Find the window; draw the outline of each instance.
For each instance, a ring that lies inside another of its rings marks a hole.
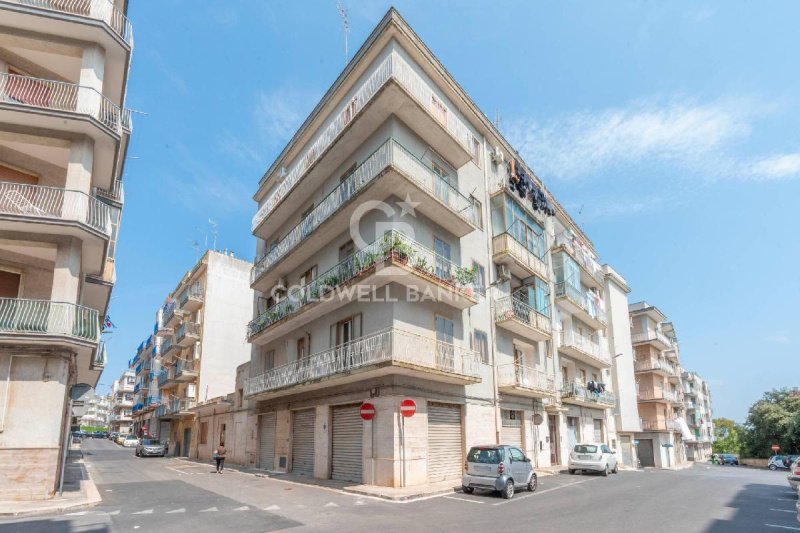
[[[587,382],[586,377],[586,373],[584,369],[580,369],[579,372],[581,381],[584,385]]]
[[[472,160],[477,166],[481,167],[481,144],[479,140],[472,135],[470,145]]]
[[[308,350],[309,348],[306,337],[302,337],[297,340],[296,349],[296,356],[297,360],[302,360],[307,359],[309,355]]]
[[[519,449],[515,448],[510,448],[509,450],[512,461],[523,462],[525,461],[525,457],[524,455]]]
[[[238,389],[237,392],[237,406],[241,408],[243,405],[243,389]]]
[[[472,266],[476,273],[473,284],[473,289],[476,294],[485,295],[485,270],[484,266],[480,264],[473,260]]]
[[[447,109],[443,102],[435,95],[431,93],[431,110],[434,116],[438,120],[445,125],[447,124]]]
[[[568,382],[568,369],[566,366],[562,366],[562,383],[566,385]]]
[[[449,176],[442,166],[438,165],[436,162],[432,162],[432,168],[434,175],[434,190],[436,197],[444,202],[444,203],[449,204],[450,189],[451,188]]]
[[[493,218],[499,218],[497,211],[504,209],[504,219],[497,226],[496,235],[507,233],[538,258],[542,259],[546,251],[546,246],[543,229],[531,215],[510,195],[503,195],[504,203],[493,204]]]
[[[200,426],[199,443],[202,444],[207,444],[208,424],[207,422],[201,422]]]
[[[450,268],[451,263],[450,262],[451,255],[450,254],[451,249],[449,244],[435,236],[434,241],[434,249],[436,257],[435,259],[436,265],[436,276],[442,279],[450,279],[451,275]]]
[[[340,246],[338,256],[340,262],[344,260],[350,256],[355,252],[355,245],[352,240],[348,240],[344,245]]]
[[[453,333],[454,329],[452,321],[441,316],[436,316],[435,320],[436,324],[436,335],[437,341],[445,343],[452,344],[453,340]]]
[[[339,199],[340,203],[343,203],[350,199],[350,198],[355,191],[354,179],[353,181],[352,177],[357,167],[355,162],[344,174],[340,176],[339,185]]]
[[[302,286],[306,286],[317,277],[317,266],[315,265],[310,268],[302,274],[299,279],[299,284]]]
[[[488,337],[487,333],[476,329],[473,333],[473,350],[479,354],[481,361],[485,364],[489,364],[488,345]]]
[[[514,291],[514,297],[526,304],[535,310],[540,314],[546,317],[550,317],[550,296],[548,283],[534,275],[534,283],[523,286]]]
[[[593,422],[594,438],[595,442],[603,442],[603,420],[594,419]]]
[[[597,375],[598,374],[592,373],[592,381],[596,381],[595,382],[599,381]]]
[[[223,423],[221,426],[219,438],[219,443],[222,444],[225,442],[226,426],[227,425]]]
[[[357,314],[338,322],[330,327],[330,346],[334,347],[343,345],[361,337],[362,333],[362,314]]]
[[[483,227],[482,220],[482,205],[480,201],[473,196],[469,196],[472,204],[473,216],[473,222],[477,227],[481,228]]]

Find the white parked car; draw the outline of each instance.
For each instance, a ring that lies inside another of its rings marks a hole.
[[[578,471],[596,471],[607,477],[609,473],[618,473],[618,463],[614,452],[604,444],[600,443],[584,443],[575,445],[569,456],[568,467],[569,474],[574,474]]]
[[[136,447],[138,443],[139,439],[134,435],[130,434],[126,436],[122,444],[123,446],[124,447]]]

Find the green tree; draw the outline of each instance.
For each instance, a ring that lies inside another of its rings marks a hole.
[[[800,449],[800,389],[776,389],[764,394],[763,398],[751,406],[744,427],[744,432],[740,434],[743,452],[746,456],[767,458],[773,454],[771,446],[777,443],[781,448],[781,453],[797,453]]]
[[[740,438],[740,427],[732,420],[725,418],[718,418],[713,421],[714,425],[714,429],[715,441],[713,445],[713,453],[728,453],[739,454],[741,445]]]

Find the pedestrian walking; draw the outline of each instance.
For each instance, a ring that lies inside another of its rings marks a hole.
[[[223,441],[221,441],[220,444],[214,452],[214,458],[216,462],[216,472],[221,474],[223,469],[226,451],[225,446]]]

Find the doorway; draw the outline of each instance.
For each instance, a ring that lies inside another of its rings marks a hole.
[[[183,433],[183,437],[182,456],[188,458],[189,456],[190,445],[191,437],[191,428],[185,428]]]
[[[550,457],[552,465],[560,465],[560,461],[559,444],[560,440],[558,430],[557,415],[548,415],[548,426],[550,438]]]

